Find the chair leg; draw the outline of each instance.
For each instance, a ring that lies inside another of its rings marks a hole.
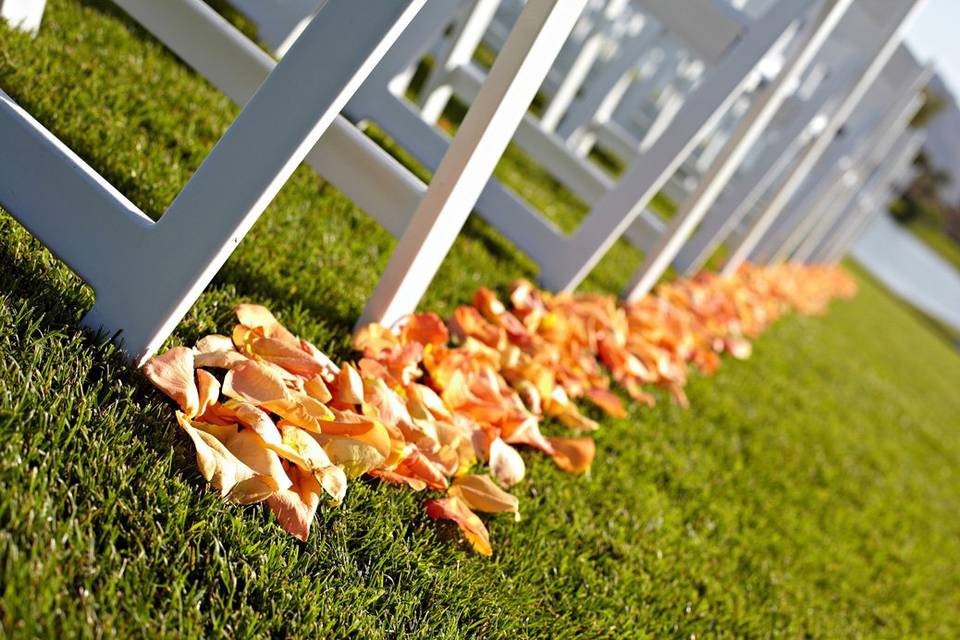
[[[375,322],[390,324],[414,310],[475,204],[514,132],[585,5],[587,0],[529,0],[509,38],[438,168],[422,202],[401,239],[359,323]]]
[[[12,26],[21,30],[31,33],[36,34],[39,29],[47,0],[0,0],[0,17]]]

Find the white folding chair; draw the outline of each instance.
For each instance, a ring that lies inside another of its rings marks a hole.
[[[834,108],[842,88],[853,80],[844,68],[825,70],[819,65],[805,81],[815,84],[808,92],[803,88],[783,107],[770,127],[761,146],[740,175],[727,189],[705,216],[696,231],[681,249],[673,263],[675,269],[683,275],[692,276],[701,269],[721,244],[734,230],[763,195],[787,168],[801,150],[817,132],[822,115]]]
[[[807,22],[792,52],[787,55],[779,74],[769,85],[760,91],[749,111],[740,123],[695,191],[676,214],[662,237],[648,254],[626,289],[624,296],[628,299],[637,299],[647,294],[667,269],[691,234],[718,197],[753,145],[765,129],[795,86],[801,74],[810,63],[851,4],[850,0],[829,0],[821,5],[816,15]]]
[[[850,184],[840,191],[836,198],[814,216],[807,217],[815,222],[795,240],[791,240],[789,244],[775,259],[803,263],[811,261],[813,254],[835,225],[842,222],[851,202],[884,162],[898,152],[897,144],[906,144],[910,137],[908,120],[896,123],[883,137],[882,135],[871,150],[858,153],[850,159],[855,169],[851,176]],[[911,111],[910,118],[915,114],[921,103],[919,100]],[[871,193],[879,192],[885,185],[875,185]]]
[[[905,47],[901,46],[891,58],[844,126],[842,139],[835,140],[812,170],[805,183],[806,191],[801,189],[790,208],[786,209],[752,253],[750,258],[763,262],[779,262],[785,260],[799,248],[812,235],[818,235],[829,223],[828,219],[843,210],[843,204],[861,184],[865,168],[885,157],[894,141],[923,103],[919,93],[931,77],[932,68],[919,66]]]
[[[696,99],[688,99],[673,125],[648,151],[649,159],[634,163],[627,175],[614,186],[605,175],[595,180],[594,211],[572,236],[567,236],[493,180],[488,183],[477,203],[476,210],[541,265],[541,280],[551,288],[566,289],[574,287],[647,204],[649,200],[697,144],[701,135],[715,124],[749,81],[749,75],[766,55],[781,46],[793,27],[809,12],[810,7],[781,1],[758,21],[731,49],[717,67],[695,90]],[[395,65],[383,64],[348,105],[346,112],[350,119],[375,121],[403,147],[429,168],[435,167],[446,146],[445,136],[420,118],[408,102],[389,90],[392,84],[429,45],[429,34],[437,34],[445,24],[441,21],[417,33],[409,31],[397,44],[389,57]],[[468,99],[479,82],[475,65],[465,64],[450,73],[448,81],[456,95]],[[516,141],[524,148],[524,135],[529,131],[527,114],[517,131]],[[555,162],[566,162],[562,154],[543,153],[536,156]]]
[[[725,276],[735,273],[750,255],[795,194],[811,170],[825,152],[841,127],[851,114],[898,47],[907,24],[922,4],[922,0],[870,0],[854,3],[837,31],[840,38],[853,44],[860,60],[855,82],[828,120],[821,133],[796,160],[761,211],[753,218],[744,234],[732,245],[721,271]]]
[[[372,11],[353,0],[328,0],[288,53],[259,88],[159,221],[151,220],[3,92],[0,97],[0,204],[95,289],[96,302],[82,322],[89,327],[118,333],[124,349],[134,360],[143,361],[162,343],[377,62],[422,6],[425,0],[396,0]],[[319,73],[316,60],[337,60]]]
[[[903,171],[910,166],[922,146],[926,135],[921,131],[909,132],[901,144],[895,145],[897,153],[891,155],[886,166],[881,166],[871,180],[865,184],[862,192],[854,200],[851,213],[828,233],[823,243],[811,257],[812,261],[827,264],[835,264],[840,261],[861,234],[880,215],[884,215],[889,201],[893,195],[889,188],[894,179],[894,175]]]
[[[473,205],[463,190],[473,181],[483,185],[488,157],[498,158],[501,152],[493,152],[501,142],[504,147],[516,124],[511,124],[514,114],[520,118],[585,0],[559,3],[554,0],[534,0],[525,8],[508,40],[509,55],[498,58],[499,85],[491,78],[478,89],[473,129],[463,126],[456,140],[470,140],[469,145],[442,156],[443,163],[429,189],[346,120],[340,117],[307,158],[312,166],[401,240],[380,284],[376,289],[360,321],[391,322],[414,309]],[[159,5],[147,0],[116,0],[123,8],[186,61],[241,104],[274,63],[271,58],[198,0],[169,0]],[[457,4],[428,5],[409,26],[402,42],[423,42],[423,33],[441,29],[457,13]],[[267,24],[276,42],[289,42],[308,8],[303,2],[296,5],[297,11],[277,14]],[[403,74],[393,49],[382,63],[390,72],[377,68],[370,80]],[[457,202],[436,196],[447,187]],[[452,174],[442,166],[457,167]],[[190,31],[180,27],[188,23]],[[425,206],[434,208],[425,214]]]

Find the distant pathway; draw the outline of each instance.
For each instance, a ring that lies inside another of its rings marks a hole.
[[[863,267],[897,294],[928,314],[960,330],[960,273],[909,232],[901,228],[885,214],[875,221],[853,248],[852,255]]]

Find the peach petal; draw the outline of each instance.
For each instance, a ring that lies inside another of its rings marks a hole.
[[[177,403],[182,411],[191,417],[196,416],[200,409],[200,402],[198,390],[194,380],[194,353],[186,347],[176,347],[154,357],[144,365],[143,372],[154,385]]]
[[[428,516],[434,520],[446,519],[455,522],[465,537],[475,550],[482,555],[488,556],[492,555],[492,550],[487,529],[480,518],[469,508],[464,500],[456,495],[445,498],[427,501],[425,506]]]
[[[229,397],[256,405],[260,405],[270,401],[282,399],[287,397],[287,389],[282,379],[271,369],[259,362],[249,360],[236,366],[228,371],[223,381],[222,392]]]
[[[279,524],[284,530],[303,542],[308,539],[310,527],[320,502],[321,486],[312,474],[293,467],[290,471],[290,476],[293,483],[290,488],[275,493],[267,499],[268,505],[277,518]]]
[[[589,470],[595,454],[595,444],[593,439],[588,437],[568,438],[552,437],[548,438],[556,453],[551,457],[557,466],[570,473],[583,473]]]
[[[502,490],[487,475],[467,475],[455,479],[447,495],[460,497],[473,510],[490,513],[515,513],[515,519],[519,520],[519,500],[514,496]]]
[[[213,375],[202,369],[196,369],[197,381],[197,385],[199,400],[198,416],[204,414],[209,406],[214,404],[218,401],[220,393],[220,383]]]
[[[586,391],[586,397],[592,402],[600,408],[608,415],[618,418],[623,418],[628,415],[622,404],[619,397],[609,390],[597,388],[591,388]]]

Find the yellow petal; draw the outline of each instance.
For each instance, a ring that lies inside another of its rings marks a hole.
[[[519,502],[517,498],[501,489],[486,475],[467,475],[455,479],[447,495],[456,495],[463,499],[470,508],[479,511],[491,513],[514,513],[519,520]]]
[[[348,477],[357,477],[383,464],[386,458],[377,448],[365,442],[348,437],[338,436],[326,436],[322,434],[313,435],[323,447],[329,458],[334,464],[342,466]]]
[[[252,329],[262,329],[264,336],[281,340],[295,346],[299,345],[299,340],[282,325],[277,320],[267,308],[260,305],[246,304],[241,304],[236,307],[235,312],[240,324]]]
[[[334,415],[325,405],[306,394],[294,392],[288,392],[288,397],[264,402],[261,406],[266,410],[276,414],[296,425],[304,429],[315,432],[322,432],[324,423],[333,419]]]

